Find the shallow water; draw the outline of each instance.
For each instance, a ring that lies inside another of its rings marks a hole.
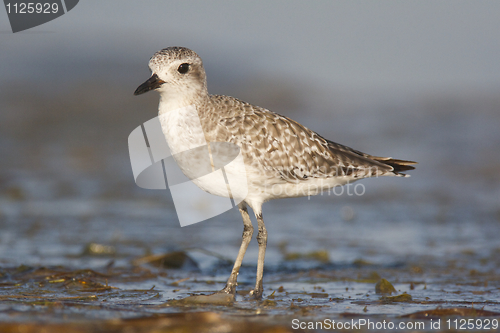
[[[500,187],[498,147],[500,143],[500,100],[493,94],[471,92],[438,96],[408,96],[399,100],[342,94],[332,101],[316,91],[293,106],[276,101],[275,110],[298,120],[329,138],[370,153],[415,160],[420,163],[407,179],[395,178],[371,179],[359,182],[365,187],[363,195],[334,194],[269,202],[263,208],[269,236],[264,283],[264,302],[254,302],[244,295],[254,284],[257,255],[257,241],[252,240],[239,276],[239,293],[233,306],[170,303],[193,294],[207,294],[222,288],[229,274],[241,240],[242,225],[238,210],[233,210],[202,223],[180,228],[169,192],[139,189],[134,183],[128,158],[127,135],[139,124],[155,116],[157,95],[140,100],[124,94],[124,87],[104,88],[95,86],[69,86],[63,93],[34,94],[22,99],[13,88],[2,96],[6,111],[1,114],[0,232],[0,321],[19,323],[42,321],[66,330],[77,320],[101,319],[101,328],[112,324],[105,320],[149,317],[152,325],[161,325],[150,315],[159,314],[173,326],[189,319],[170,316],[203,311],[196,320],[201,323],[228,324],[236,331],[257,330],[256,326],[240,327],[241,323],[251,323],[272,329],[290,330],[292,319],[311,320],[357,318],[387,319],[396,322],[412,320],[403,316],[436,309],[458,309],[470,316],[489,316],[488,310],[500,314],[500,241]],[[411,301],[396,302],[375,293],[375,285],[382,277],[391,282],[399,294],[411,294]],[[153,254],[167,253],[179,250],[182,255],[167,266],[157,267],[137,259]],[[307,115],[302,110],[304,105],[312,105]],[[141,321],[121,325],[143,325]]]

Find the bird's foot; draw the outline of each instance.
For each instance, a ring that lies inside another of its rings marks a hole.
[[[234,296],[236,292],[236,283],[230,283],[228,282],[225,287],[221,290],[215,293],[218,294],[227,294],[232,295]]]
[[[255,299],[258,300],[262,299],[263,291],[263,289],[261,288],[258,288],[251,290],[249,293],[250,296]]]
[[[170,303],[175,304],[203,304],[226,305],[232,305],[235,300],[235,284],[227,284],[223,289],[212,294],[208,295],[195,295],[189,296],[183,299],[175,300]]]
[[[226,288],[209,295],[193,295],[177,301],[174,303],[187,304],[205,304],[226,305],[231,305],[235,299],[235,295],[234,290],[231,294],[231,288],[224,287]]]

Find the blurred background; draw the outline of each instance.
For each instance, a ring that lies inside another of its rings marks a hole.
[[[285,249],[302,252],[325,250],[331,263],[350,263],[360,258],[372,262],[397,262],[428,257],[437,262],[468,253],[474,257],[467,265],[476,269],[498,270],[498,264],[476,267],[477,258],[494,258],[500,249],[497,235],[500,229],[500,1],[473,1],[308,1],[108,1],[86,0],[62,17],[33,29],[12,34],[5,10],[0,13],[0,265],[36,264],[99,267],[108,263],[109,258],[79,256],[90,241],[113,246],[118,255],[115,265],[126,264],[136,255],[199,247],[235,258],[240,241],[242,225],[237,209],[187,228],[180,228],[168,191],[142,190],[135,185],[128,156],[127,137],[134,128],[157,115],[158,94],[154,93],[133,97],[133,90],[150,76],[147,62],[154,52],[168,46],[184,46],[193,49],[204,59],[210,93],[231,95],[295,119],[329,139],[374,155],[419,161],[410,178],[369,179],[362,182],[366,190],[363,196],[331,195],[270,202],[263,207],[269,234],[268,266],[271,271],[283,262]],[[253,240],[244,263],[253,267],[242,281],[253,280],[258,246]],[[214,265],[213,259],[193,255],[202,269]]]

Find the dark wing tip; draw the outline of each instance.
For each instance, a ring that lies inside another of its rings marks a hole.
[[[396,174],[399,174],[406,171],[413,170],[416,168],[412,165],[418,164],[419,163],[413,161],[403,160],[388,158],[373,158],[376,160],[382,163],[390,166],[394,168],[393,172]]]

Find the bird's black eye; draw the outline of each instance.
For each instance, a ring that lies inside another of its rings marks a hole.
[[[178,68],[178,72],[182,74],[183,74],[187,73],[190,67],[191,66],[187,63],[185,63],[181,64]]]

